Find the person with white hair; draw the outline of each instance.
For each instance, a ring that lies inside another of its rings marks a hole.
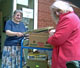
[[[49,31],[49,34],[48,43],[52,45],[53,46],[52,61],[52,68],[67,68],[66,65],[67,62],[69,61],[76,60],[80,60],[80,21],[79,17],[75,14],[73,9],[68,2],[62,1],[55,1],[51,6],[51,10],[53,18],[55,21],[57,18],[55,32],[51,31],[53,30]]]

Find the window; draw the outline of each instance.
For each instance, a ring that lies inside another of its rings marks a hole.
[[[22,22],[24,22],[26,29],[31,30],[35,28],[35,25],[36,25],[36,29],[37,27],[37,23],[35,24],[34,26],[34,21],[35,23],[34,19],[36,20],[36,23],[37,21],[37,19],[35,19],[36,18],[38,17],[33,18],[35,17],[33,16],[35,16],[34,13],[34,8],[36,12],[37,11],[34,7],[37,5],[34,5],[34,2],[38,1],[36,0],[14,0],[14,5],[13,3],[14,7],[13,5],[13,11],[17,9],[21,9],[23,12],[23,18]],[[16,6],[15,7],[15,5],[16,5]]]

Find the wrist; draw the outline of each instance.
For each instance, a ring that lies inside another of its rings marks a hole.
[[[14,35],[17,36],[18,32],[15,32]]]

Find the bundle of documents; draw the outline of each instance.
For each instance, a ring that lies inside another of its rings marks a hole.
[[[24,34],[31,33],[36,33],[48,31],[52,29],[54,29],[54,27],[45,27],[36,29],[26,32],[24,32]]]
[[[47,60],[47,55],[46,54],[36,53],[35,53],[32,52],[28,54],[27,58],[31,60]]]

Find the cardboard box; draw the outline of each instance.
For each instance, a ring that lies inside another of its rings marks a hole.
[[[37,52],[32,52],[28,53],[27,57],[27,61],[26,65],[23,66],[23,68],[51,68],[49,64],[48,63],[48,58],[47,54],[45,54]]]
[[[47,61],[39,60],[27,60],[27,64],[22,68],[48,68],[48,62]]]
[[[23,46],[24,44],[24,46],[35,47],[48,48],[54,48],[49,44],[47,43],[48,37],[49,36],[48,31],[55,28],[51,27],[43,27],[45,28],[40,28],[30,31],[23,33],[25,34],[29,34],[29,40],[24,40]]]
[[[48,48],[52,48],[52,46],[51,45],[47,43],[48,37],[49,36],[48,32],[42,32],[38,33],[30,33],[29,36],[29,46],[33,47],[37,47]]]

